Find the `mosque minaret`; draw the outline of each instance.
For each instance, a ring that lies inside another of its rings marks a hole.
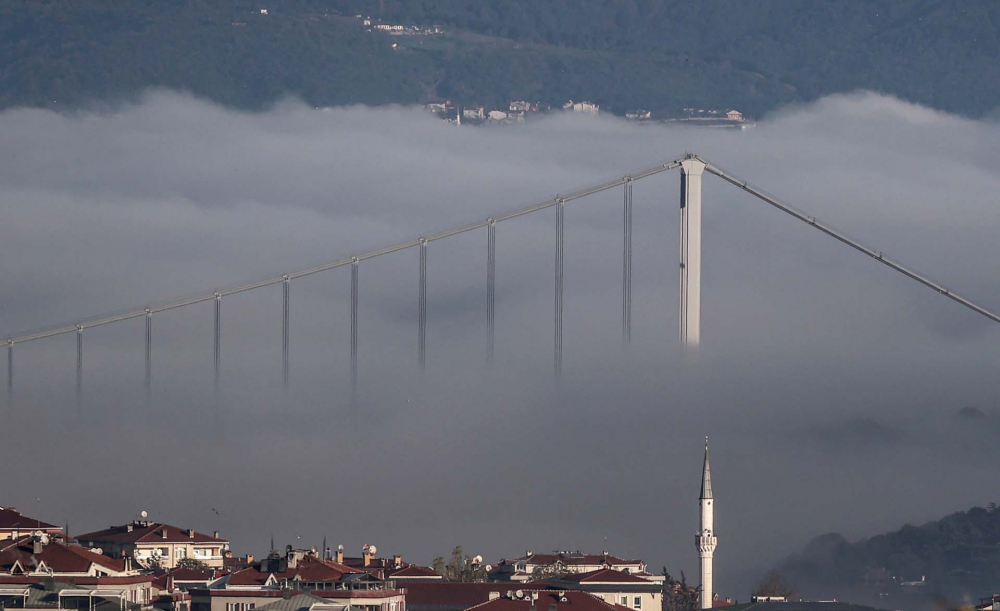
[[[714,593],[713,586],[713,557],[717,544],[714,528],[714,511],[708,448],[708,440],[706,436],[701,492],[700,497],[701,519],[701,527],[699,532],[696,536],[696,546],[699,552],[701,568],[701,609],[712,609]]]

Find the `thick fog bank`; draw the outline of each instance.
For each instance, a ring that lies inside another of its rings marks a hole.
[[[555,215],[551,209],[497,226],[496,358],[485,365],[486,229],[429,244],[427,368],[417,369],[417,252],[415,248],[360,263],[358,394],[352,397],[349,360],[350,272],[345,267],[291,282],[290,389],[281,383],[281,286],[223,298],[221,386],[213,389],[213,306],[208,302],[153,316],[153,398],[143,395],[143,321],[138,319],[85,331],[83,399],[75,400],[76,347],[72,334],[16,346],[13,401],[0,404],[5,456],[15,461],[0,476],[0,502],[83,533],[133,518],[141,510],[178,526],[222,531],[238,553],[264,553],[272,534],[279,545],[374,544],[424,563],[458,545],[493,560],[545,549],[604,549],[696,578],[695,531],[703,436],[710,435],[717,511],[716,589],[742,599],[767,567],[822,532],[837,531],[852,539],[992,501],[997,457],[987,451],[1000,428],[996,377],[1000,327],[716,179],[705,176],[703,345],[696,359],[680,359],[677,342],[678,176],[670,172],[634,184],[633,342],[626,354],[621,344],[621,190],[610,191],[566,204],[564,375],[552,381]],[[161,91],[134,105],[72,115],[25,109],[0,112],[0,333],[15,332],[279,275],[468,222],[695,152],[985,305],[999,310],[1000,128],[871,94],[840,96],[785,111],[744,132],[638,125],[616,119],[558,115],[512,127],[452,127],[414,108],[343,108],[320,112],[291,101],[258,115],[242,113]],[[973,426],[954,414],[967,405],[987,414]]]

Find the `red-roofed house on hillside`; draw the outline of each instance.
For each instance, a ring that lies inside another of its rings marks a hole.
[[[663,577],[649,575],[642,573],[637,575],[609,569],[601,569],[584,573],[572,573],[549,581],[552,587],[584,591],[599,597],[603,600],[638,611],[659,611],[662,606]]]
[[[76,538],[78,542],[86,547],[100,547],[104,554],[115,558],[127,555],[146,567],[157,557],[163,568],[170,569],[176,568],[178,561],[188,558],[199,560],[211,568],[223,568],[223,554],[229,547],[229,542],[220,538],[217,532],[210,536],[197,532],[192,529],[182,529],[171,525],[144,520],[135,520],[127,524],[81,535]]]
[[[61,536],[63,529],[35,518],[22,515],[18,510],[12,507],[0,507],[0,541],[18,538],[24,535],[29,535],[39,530],[51,536]]]
[[[623,559],[613,555],[606,551],[599,554],[590,554],[579,552],[557,551],[550,554],[537,554],[529,550],[523,557],[511,560],[503,559],[489,571],[488,578],[494,581],[504,581],[527,582],[533,579],[537,570],[547,574],[585,573],[602,569],[611,569],[629,574],[647,574],[645,561],[634,559]]]
[[[133,568],[130,558],[114,559],[76,545],[68,545],[50,538],[47,534],[41,534],[0,542],[0,575],[60,577],[72,578],[81,577],[133,576],[139,574],[138,568]]]

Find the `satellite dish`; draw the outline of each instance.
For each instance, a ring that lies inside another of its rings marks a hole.
[[[147,511],[143,510],[142,510],[140,514],[142,518],[144,518],[148,517],[148,515]]]
[[[377,553],[377,547],[374,545],[369,545],[368,550],[369,553],[373,555]]]
[[[484,566],[486,572],[491,572],[493,567],[490,565],[488,564]]]
[[[481,564],[484,558],[480,555],[478,555],[473,558],[473,562],[476,564]]]
[[[339,552],[344,550],[344,546],[343,544],[339,544],[337,548]]]
[[[522,589],[521,591],[520,589],[516,591],[515,594],[518,599],[522,599],[524,597],[524,593]]]

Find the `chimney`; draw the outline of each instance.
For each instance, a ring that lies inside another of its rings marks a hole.
[[[247,557],[247,563],[253,563],[254,561],[254,556],[251,554],[247,554],[246,559]]]
[[[194,539],[195,537],[195,531],[192,529],[188,529],[188,533],[189,539]]]
[[[342,548],[338,548],[337,552],[336,553],[336,562],[342,564],[343,564],[344,560],[344,552]]]
[[[366,567],[370,566],[373,558],[368,545],[365,545],[363,549],[363,566]]]
[[[33,537],[32,544],[33,542],[33,554],[40,554],[43,550],[44,545],[41,536]]]
[[[489,594],[488,600],[491,601],[495,600],[500,598],[500,592],[498,591],[490,591]]]
[[[213,531],[213,538],[219,539],[220,535],[219,531]]]
[[[402,566],[402,562],[401,555],[398,555],[398,554],[393,556],[394,569],[395,568],[401,568]]]
[[[168,538],[168,534],[166,528],[165,528],[161,530],[161,533],[162,539],[166,539]]]
[[[129,523],[127,526],[127,532],[131,533],[134,529],[134,523]]]

